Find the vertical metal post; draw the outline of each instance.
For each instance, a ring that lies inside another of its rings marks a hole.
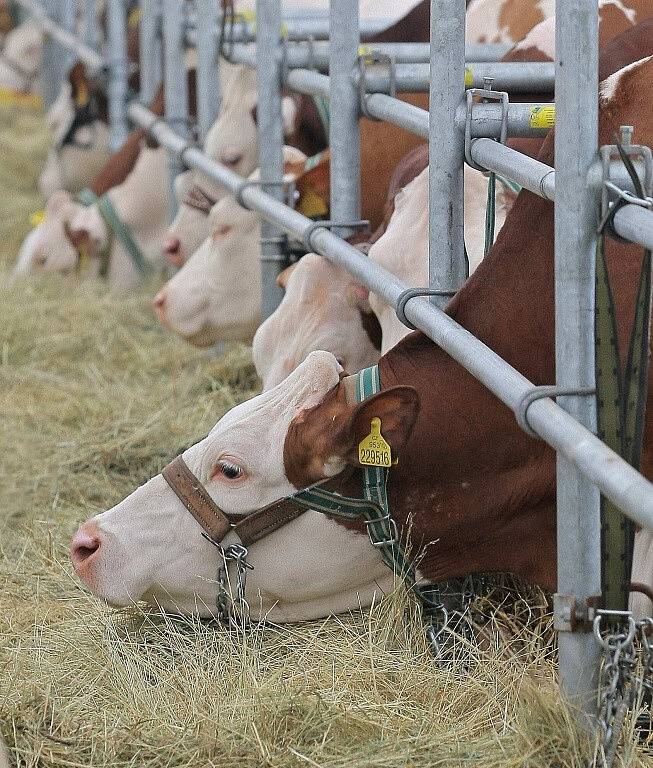
[[[125,0],[107,0],[107,19],[108,37],[107,52],[109,75],[108,89],[110,141],[110,147],[112,151],[117,151],[126,140],[128,131],[126,115],[128,88],[128,65],[126,28],[127,22]]]
[[[465,0],[431,0],[430,114],[429,127],[429,213],[430,223],[429,246],[429,286],[435,289],[456,291],[464,282],[467,270],[464,253],[464,192],[463,188],[464,138],[463,131],[456,127],[455,113],[465,98]],[[442,307],[447,303],[448,297],[431,297],[435,304]]]
[[[84,0],[83,7],[83,38],[86,44],[97,52],[99,45],[99,40],[97,20],[97,13],[96,0]]]
[[[186,20],[183,3],[178,0],[163,0],[163,30],[164,62],[165,116],[166,121],[179,136],[189,137],[187,78],[185,60],[185,30]],[[174,192],[174,181],[177,175],[183,171],[184,167],[178,155],[169,152],[168,158],[169,174],[169,187],[170,221],[174,219],[177,209],[177,203]]]
[[[141,11],[139,33],[140,63],[140,100],[146,107],[150,105],[162,80],[161,23],[161,11],[160,0],[140,0],[140,7]]]
[[[330,135],[329,139],[331,151],[330,191],[330,216],[333,221],[350,222],[360,219],[361,210],[359,104],[355,77],[360,39],[358,3],[347,0],[330,0],[330,27],[329,60],[330,88]],[[336,227],[334,233],[345,239],[357,230],[346,227]]]
[[[556,92],[557,114],[555,150],[556,187],[555,210],[556,382],[562,388],[593,387],[595,379],[594,362],[594,266],[599,197],[588,185],[588,172],[597,155],[598,129],[598,20],[596,0],[556,0]],[[579,602],[601,593],[599,492],[576,468],[558,455],[557,462],[557,500],[558,594],[575,597]],[[600,647],[590,632],[560,631],[559,636],[560,684],[565,695],[588,714],[590,725],[594,717]],[[568,397],[557,399],[560,405],[592,432],[596,427],[595,397]]]
[[[67,49],[55,40],[46,36],[44,45],[43,64],[44,79],[43,92],[44,101],[46,108],[50,107],[58,97],[62,82],[65,81],[71,61],[70,53]],[[74,0],[47,0],[45,7],[48,16],[59,25],[66,28],[74,33],[74,17],[75,5]]]
[[[218,39],[215,32],[219,22],[218,5],[214,0],[196,0],[196,5],[198,22],[197,29],[198,34],[197,45],[197,112],[198,134],[200,139],[204,140],[213,123],[217,118],[220,106],[219,58],[218,53]]]
[[[263,183],[263,190],[280,200],[283,199],[283,191],[279,184],[283,179],[283,135],[281,93],[281,0],[257,0],[256,52],[257,64],[258,99],[257,114],[259,145],[259,160],[261,179],[269,184]],[[261,229],[262,320],[267,318],[277,307],[283,296],[283,291],[276,283],[276,278],[285,267],[284,239],[280,230],[263,220]]]

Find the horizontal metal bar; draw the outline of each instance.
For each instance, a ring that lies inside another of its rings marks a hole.
[[[523,187],[548,200],[555,200],[555,172],[552,167],[489,139],[478,139],[472,142],[470,152],[472,158],[478,165],[495,172],[519,184]],[[614,218],[614,230],[621,236],[646,248],[653,249],[653,212],[637,205],[631,204],[619,209]],[[621,189],[631,192],[635,191],[631,180],[621,161],[616,161],[610,165],[610,179]],[[598,160],[589,173],[588,186],[600,189],[602,182],[602,171],[601,164]]]
[[[533,402],[529,409],[529,423],[542,438],[571,462],[629,517],[639,524],[653,530],[653,485],[549,398]],[[427,300],[415,298],[406,305],[406,315],[410,321],[464,367],[509,407],[514,410],[533,384],[475,337]],[[301,240],[313,228],[311,241],[318,253],[349,272],[393,307],[406,287],[397,277],[372,262],[359,251],[324,228],[314,228],[314,222],[253,186],[242,189],[242,198],[248,207],[261,213],[264,218]],[[133,103],[129,109],[130,118],[150,132],[162,145],[181,155],[188,166],[199,170],[234,193],[241,188],[242,178],[206,157],[199,149],[192,147],[142,105]]]
[[[621,236],[627,239],[637,243],[648,249],[653,250],[653,212],[637,205],[630,204],[623,207],[615,214],[613,222],[615,231]]]
[[[284,54],[286,63],[290,68],[315,68],[325,72],[329,70],[329,41],[314,41],[310,43],[299,41],[287,43]],[[429,62],[430,43],[368,43],[360,45],[359,54],[375,52],[392,57],[397,64],[416,64]],[[511,47],[506,45],[492,44],[484,45],[479,44],[466,46],[466,61],[470,64],[478,62],[497,62]],[[238,43],[233,46],[232,60],[239,63],[248,63],[256,53],[252,45]]]
[[[467,75],[466,82],[469,87],[481,88],[484,84],[484,78],[492,78],[491,86],[493,90],[535,94],[544,93],[551,93],[554,88],[555,64],[546,62],[484,62],[482,63],[467,63],[466,68]],[[397,64],[394,79],[398,91],[428,92],[430,80],[430,64]],[[377,92],[388,93],[390,85],[390,79],[387,66],[372,66],[365,77],[367,92]]]
[[[311,38],[317,41],[324,41],[329,39],[329,20],[328,15],[324,17],[302,17],[285,16],[282,25],[285,39],[291,41],[303,41]],[[256,35],[256,22],[242,19],[234,23],[233,38],[229,29],[229,39],[236,43],[251,43],[255,41]],[[361,37],[370,38],[387,29],[389,25],[388,20],[367,20],[360,23]],[[195,46],[197,42],[197,18],[195,13],[189,13],[186,34],[186,40],[189,45]],[[218,37],[220,32],[219,22],[214,33]]]
[[[537,160],[490,139],[478,139],[472,142],[470,150],[471,157],[479,166],[495,172],[546,199],[553,200],[555,193],[555,174],[553,168]]]
[[[423,137],[428,139],[429,115],[427,111],[384,94],[372,94],[366,97],[366,106],[369,113],[378,119],[393,123]],[[473,105],[471,132],[472,137],[499,137],[501,132],[502,116],[501,105],[494,103]],[[547,105],[541,104],[515,103],[509,105],[508,120],[508,135],[518,137],[540,137],[546,135],[548,129],[534,128],[531,124],[532,110]],[[312,70],[297,69],[289,71],[284,82],[292,89],[309,95],[316,94],[329,98],[329,77]],[[466,107],[461,104],[456,117],[456,123],[460,130],[465,129]]]
[[[106,64],[104,58],[70,32],[64,29],[50,19],[40,4],[29,0],[14,0],[17,4],[21,6],[47,35],[65,47],[75,52],[76,56],[80,59],[90,68],[93,73],[105,68]]]

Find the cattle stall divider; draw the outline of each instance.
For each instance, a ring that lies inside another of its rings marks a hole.
[[[202,72],[204,95],[200,97],[200,135],[205,137],[209,121],[217,112],[218,94],[211,103],[209,82],[218,70],[216,44],[220,21],[213,13],[203,28],[206,5],[197,0],[195,14],[178,12],[166,21],[170,0],[141,0],[141,99],[122,104],[132,122],[144,128],[164,146],[178,163],[197,170],[225,187],[271,226],[262,228],[263,316],[273,310],[280,297],[272,283],[281,266],[279,232],[288,233],[348,272],[404,315],[515,412],[521,425],[526,423],[558,453],[558,593],[553,611],[559,636],[560,685],[566,697],[586,713],[585,725],[595,727],[599,645],[590,631],[573,631],[573,600],[583,611],[600,591],[600,536],[599,491],[635,522],[653,531],[653,485],[595,436],[595,396],[565,394],[559,404],[549,397],[530,400],[535,385],[442,311],[445,298],[464,281],[462,172],[464,160],[496,172],[555,203],[556,387],[563,392],[594,389],[594,270],[595,216],[603,184],[597,146],[598,12],[595,0],[556,0],[556,49],[557,133],[555,169],[512,150],[498,141],[506,130],[508,136],[541,136],[545,130],[532,126],[532,110],[545,104],[472,103],[465,100],[464,80],[493,91],[542,79],[533,92],[545,92],[551,86],[551,67],[505,67],[483,63],[480,48],[472,48],[465,64],[464,0],[431,0],[430,74],[421,68],[426,48],[407,47],[403,63],[399,43],[394,49],[400,81],[430,92],[430,112],[404,103],[388,92],[392,73],[373,71],[365,79],[372,92],[360,94],[357,81],[361,34],[377,29],[373,24],[359,25],[356,3],[330,0],[330,19],[282,16],[280,0],[258,0],[255,29],[251,19],[240,19],[234,29],[233,60],[258,68],[259,96],[258,126],[263,184],[254,186],[205,155],[188,136],[185,88],[176,89],[180,75],[166,72],[166,118],[158,118],[143,105],[150,101],[164,67],[181,66],[182,41],[205,48],[197,63],[203,70],[214,60],[213,73]],[[349,223],[360,218],[360,160],[357,127],[362,107],[367,115],[401,126],[431,140],[429,287],[435,296],[407,298],[407,286],[342,239]],[[277,197],[280,168],[281,87],[331,98],[332,197],[331,216],[342,224],[335,232],[306,218]],[[120,78],[121,37],[113,24],[109,24],[108,61],[74,37],[62,8],[73,0],[47,0],[52,19],[34,0],[17,0],[57,42]],[[616,233],[648,248],[653,246],[653,212],[628,203],[613,218]],[[329,57],[329,76],[319,72]],[[330,36],[329,44],[313,42]],[[118,102],[118,88],[109,93]]]

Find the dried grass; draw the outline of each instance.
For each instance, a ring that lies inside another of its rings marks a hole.
[[[114,613],[80,589],[66,558],[67,540],[79,521],[115,503],[187,445],[201,437],[228,407],[253,394],[257,385],[247,350],[235,347],[213,361],[164,334],[153,319],[146,296],[116,299],[97,287],[51,282],[0,294],[0,507],[4,532],[0,557],[0,727],[14,759],[21,766],[251,767],[420,768],[442,766],[498,768],[581,768],[591,752],[556,692],[552,631],[542,596],[532,591],[515,592],[509,582],[499,585],[480,608],[489,616],[467,672],[459,665],[437,666],[427,651],[417,620],[404,622],[405,598],[400,592],[368,612],[299,626],[254,628],[244,636],[230,634],[206,623],[147,614],[136,608]],[[642,752],[628,755],[624,765],[652,765]]]

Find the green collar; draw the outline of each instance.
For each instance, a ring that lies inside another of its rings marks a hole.
[[[108,274],[110,255],[115,236],[125,248],[132,262],[142,277],[147,276],[151,271],[151,266],[147,261],[128,227],[120,218],[107,193],[99,197],[89,189],[85,189],[78,193],[77,199],[84,205],[88,206],[96,204],[99,212],[109,231],[109,240],[100,254],[100,276],[104,278]]]

